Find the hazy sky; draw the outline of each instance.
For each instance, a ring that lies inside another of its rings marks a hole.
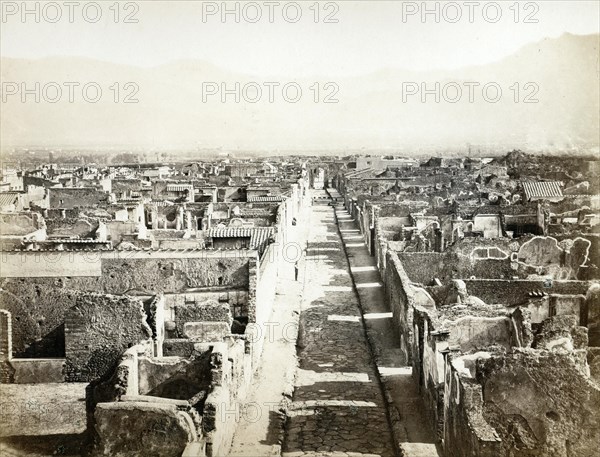
[[[4,2],[0,36],[1,56],[31,58],[61,55],[78,56],[143,66],[152,66],[179,59],[202,59],[231,70],[263,76],[280,75],[299,77],[316,74],[338,76],[367,73],[390,67],[424,70],[435,68],[451,68],[491,62],[510,54],[523,45],[547,37],[555,37],[567,32],[578,34],[599,33],[599,1],[562,1],[522,2],[500,1],[496,5],[483,1],[471,7],[465,2],[427,2],[428,9],[439,8],[439,23],[433,13],[421,18],[422,2],[382,1],[355,1],[319,2],[319,21],[315,24],[315,9],[312,1],[298,2],[302,16],[292,24],[298,8],[285,1],[271,7],[267,2],[255,2],[252,6],[241,2],[226,2],[229,9],[239,8],[240,22],[236,23],[234,13],[221,19],[222,2],[178,1],[149,1],[121,3],[118,23],[114,22],[115,9],[110,9],[112,1],[100,2],[102,17],[95,23],[85,21],[82,10],[86,2],[79,2],[73,11],[73,22],[69,22],[69,6],[57,1],[62,17],[52,24],[58,9],[54,6],[40,11],[40,23],[33,14],[22,17],[20,2]],[[138,23],[124,23],[124,17],[131,12]],[[96,12],[93,6],[86,9],[87,18],[94,19]],[[259,9],[263,16],[254,24],[245,19],[254,20]],[[203,16],[203,10],[208,13],[211,8],[217,9],[216,14]],[[338,23],[324,23],[327,14]],[[29,2],[28,7],[35,10],[37,2]],[[462,17],[451,24],[459,10]],[[501,15],[497,23],[492,23],[499,11]],[[269,21],[270,7],[273,12],[273,23]],[[417,8],[416,14],[403,16]],[[515,23],[515,12],[518,8],[519,16]],[[527,17],[538,23],[525,22]]]

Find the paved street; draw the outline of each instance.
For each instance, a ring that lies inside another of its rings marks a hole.
[[[366,339],[357,297],[353,287],[347,261],[335,221],[333,208],[325,202],[314,204],[311,219],[311,234],[304,266],[299,279],[304,282],[304,294],[300,319],[300,330],[297,346],[298,366],[292,402],[289,408],[283,451],[283,457],[302,456],[371,456],[392,457],[394,453],[392,438],[381,389]],[[314,191],[316,197],[325,192]]]
[[[411,373],[411,367],[407,366],[400,349],[397,332],[393,326],[392,314],[385,299],[383,283],[374,257],[370,255],[359,230],[358,225],[341,204],[336,206],[337,218],[347,254],[354,282],[359,295],[368,335],[372,345],[378,372],[389,393],[388,407],[390,407],[395,439],[404,457],[435,457],[442,454],[437,445],[433,431],[425,414],[424,404]],[[340,202],[343,198],[332,188],[329,193]]]

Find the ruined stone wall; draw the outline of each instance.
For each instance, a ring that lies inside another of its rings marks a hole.
[[[474,310],[472,315],[467,314],[451,318],[441,318],[435,310],[429,310],[417,306],[413,312],[414,334],[412,345],[412,370],[414,381],[418,383],[420,392],[424,400],[429,418],[442,440],[444,432],[444,404],[448,386],[444,385],[446,362],[444,355],[449,350],[462,354],[476,354],[490,347],[501,348],[508,351],[513,347],[530,343],[530,329],[524,321],[520,310],[513,315],[508,313],[496,312],[487,316],[481,316]],[[466,360],[467,365],[473,362]]]
[[[502,448],[501,440],[496,431],[483,417],[483,400],[482,387],[472,379],[468,377],[461,377],[448,359],[446,363],[444,390],[444,447],[445,457],[463,457],[467,455],[482,457],[497,457],[512,454],[505,454],[501,452]]]
[[[587,363],[587,333],[585,328],[579,327],[575,316],[556,316],[545,320],[535,332],[525,331],[518,336],[518,345],[514,340],[509,351],[498,350],[496,346],[485,351],[467,353],[456,350],[450,352],[445,358],[444,399],[444,442],[445,454],[450,457],[461,457],[465,455],[505,456],[514,455],[516,449],[519,456],[530,457],[562,456],[581,457],[595,455],[600,436],[600,385],[591,377]],[[515,311],[511,316],[514,326],[526,326],[526,315]]]
[[[12,357],[12,321],[10,312],[6,310],[0,310],[0,384],[3,384],[12,382],[14,378],[14,372],[13,368],[9,362]]]
[[[141,179],[124,179],[112,179],[112,192],[120,197],[122,193],[127,193],[133,191],[138,192],[143,188]]]
[[[209,302],[216,302],[228,305],[234,318],[240,315],[247,316],[248,290],[240,288],[235,289],[227,287],[225,289],[221,288],[217,288],[191,292],[170,294],[165,295],[165,320],[174,320],[175,318],[173,311],[175,307],[193,303],[199,304]]]
[[[388,248],[387,240],[384,233],[381,228],[380,223],[380,207],[376,205],[375,209],[374,224],[375,248],[375,256],[378,268],[383,279],[385,277],[386,263],[386,256]]]
[[[98,220],[89,220],[77,218],[48,218],[46,221],[48,235],[62,237],[66,238],[74,236],[81,238],[94,238],[95,231],[97,230],[99,224]]]
[[[14,358],[9,362],[12,377],[8,382],[18,384],[34,384],[57,383],[65,382],[65,358],[46,358],[40,359]]]
[[[573,237],[560,241],[553,237],[529,236],[517,240],[505,239],[488,240],[480,238],[466,238],[450,246],[444,253],[418,253],[398,252],[399,257],[412,281],[427,285],[431,284],[432,278],[438,278],[442,281],[459,278],[464,279],[472,277],[482,279],[519,279],[552,278],[556,280],[572,280],[596,278],[598,269],[592,262],[591,251],[593,242],[583,237]]]
[[[441,351],[448,349],[447,335],[443,334],[433,337],[429,331],[433,329],[432,316],[425,310],[416,308],[413,315],[414,331],[411,347],[412,380],[419,386],[419,391],[424,401],[427,417],[439,436],[443,430],[443,397],[444,393],[443,380],[444,362]]]
[[[50,281],[39,284],[24,278],[22,281],[6,282],[0,294],[0,308],[9,311],[13,317],[12,336],[13,356],[18,357],[64,357],[64,319],[66,311],[76,304],[76,291],[64,289]]]
[[[169,338],[185,338],[189,337],[186,333],[186,324],[193,322],[219,322],[226,323],[230,330],[233,319],[229,304],[225,303],[221,303],[210,301],[201,303],[184,303],[173,306],[172,311],[172,321],[175,325],[175,330],[169,332]]]
[[[460,256],[452,252],[447,251],[443,253],[414,253],[398,252],[397,255],[404,266],[411,281],[426,285],[430,285],[434,278],[439,278],[443,283],[451,279],[476,277],[479,278],[490,278],[494,279],[501,278],[507,279],[516,275],[515,271],[511,269],[510,261],[489,259],[483,260],[477,260],[466,257]]]
[[[132,253],[111,251],[107,252],[69,253],[65,252],[43,253],[28,252],[18,253],[8,253],[2,266],[2,276],[12,275],[5,278],[0,296],[0,309],[7,309],[13,315],[13,350],[16,357],[64,357],[63,331],[62,327],[66,311],[76,304],[77,292],[86,292],[112,294],[142,294],[150,296],[162,293],[181,293],[190,289],[221,285],[239,289],[248,289],[248,258],[240,256],[223,258],[202,256],[203,250],[188,254],[184,257],[176,251],[165,251],[164,258],[158,258],[159,252],[136,251]],[[7,263],[13,265],[9,272],[4,268]],[[75,276],[70,273],[83,273],[85,276]],[[177,258],[166,258],[168,254]],[[124,259],[120,255],[133,258]]]
[[[204,405],[202,424],[202,430],[207,442],[206,451],[207,457],[219,457],[227,454],[237,427],[241,418],[244,413],[243,408],[248,390],[252,380],[252,356],[246,353],[246,343],[240,339],[233,338],[227,341],[214,346],[214,353],[211,360],[212,368],[212,380],[211,389]]]
[[[486,279],[464,279],[469,294],[477,297],[490,304],[519,305],[527,302],[530,293],[541,292],[548,294],[559,294],[564,295],[585,294],[592,283],[585,281],[553,281],[549,283],[543,280],[518,280]]]
[[[149,457],[180,457],[189,443],[197,439],[196,429],[191,415],[186,411],[181,411],[180,406],[177,401],[162,400],[154,402],[147,400],[143,401],[128,401],[101,403],[97,406],[95,414],[96,430],[99,437],[93,456],[120,456],[141,455]]]
[[[88,382],[96,379],[100,379],[112,373],[122,354],[126,349],[144,341],[152,338],[152,332],[147,322],[147,318],[142,300],[132,298],[93,294],[78,294],[75,306],[68,310],[65,316],[65,333],[66,379],[71,382]]]
[[[79,207],[97,207],[97,206],[108,203],[108,193],[91,187],[87,188],[52,188],[48,189],[49,195],[49,203],[51,208],[60,208],[69,209]]]
[[[258,337],[250,337],[253,343],[250,345],[252,356],[252,365],[257,367],[263,347],[264,341],[262,334],[265,328],[265,324],[269,319],[274,301],[275,296],[276,278],[277,277],[275,272],[275,279],[269,277],[268,273],[262,278],[260,267],[267,268],[271,268],[274,264],[269,267],[266,265],[270,262],[264,262],[260,266],[258,260],[251,260],[249,270],[249,277],[250,283],[248,299],[248,325],[245,332],[248,336],[253,335],[257,332]]]
[[[502,441],[502,449],[499,455],[508,455],[511,449],[519,449],[522,456],[527,457],[557,456],[584,457],[595,455],[600,441],[600,387],[584,374],[581,363],[576,353],[566,353],[543,351],[533,354],[526,351],[516,351],[515,353],[488,359],[477,369],[477,380],[482,385],[484,399],[483,416],[498,433]]]
[[[401,342],[401,348],[406,360],[411,361],[411,354],[410,354],[413,338],[413,312],[415,304],[414,294],[407,274],[396,253],[388,251],[386,261],[387,267],[386,267],[384,280],[386,297],[393,315],[394,324],[398,330]]]
[[[42,219],[38,213],[4,213],[0,215],[0,235],[27,235],[40,229],[43,225]]]

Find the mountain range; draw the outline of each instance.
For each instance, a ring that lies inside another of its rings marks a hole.
[[[1,57],[2,98],[0,132],[3,147],[77,147],[125,145],[154,148],[180,147],[248,149],[314,149],[398,148],[404,150],[421,147],[445,148],[468,144],[502,148],[547,151],[599,150],[599,35],[565,35],[526,45],[513,54],[495,63],[449,70],[415,71],[392,68],[361,76],[342,78],[329,77],[274,79],[232,72],[203,61],[175,61],[149,69],[77,57],[52,57],[35,60]],[[220,95],[221,85],[232,91],[236,82],[240,84],[239,103],[231,92],[223,103]],[[31,93],[21,100],[21,84],[33,90],[39,82],[39,103]],[[263,91],[260,99],[253,104],[257,85]],[[103,91],[100,100],[92,102],[98,87]],[[206,93],[207,85],[220,91],[212,96]],[[273,90],[273,103],[269,99],[269,82]],[[71,97],[66,83],[74,83]],[[430,91],[422,100],[422,88]],[[281,87],[287,86],[286,101]],[[87,85],[86,101],[82,88]]]

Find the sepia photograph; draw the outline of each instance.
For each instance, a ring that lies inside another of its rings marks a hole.
[[[401,0],[133,0],[0,0],[0,457],[600,457],[600,0],[405,1]]]

